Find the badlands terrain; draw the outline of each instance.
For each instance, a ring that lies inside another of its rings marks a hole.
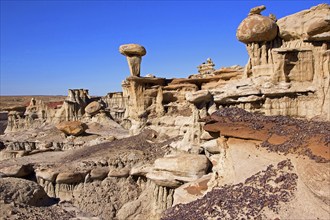
[[[246,45],[249,58],[245,67],[237,66],[214,69],[215,64],[210,58],[200,65],[197,73],[184,78],[167,79],[149,75],[142,77],[140,73],[142,58],[148,51],[140,44],[127,44],[119,46],[119,52],[127,59],[130,75],[122,82],[122,92],[109,93],[102,97],[90,97],[88,89],[68,89],[68,96],[0,97],[0,219],[164,219],[330,219],[330,22],[329,18],[330,8],[329,4],[321,4],[283,18],[262,15],[265,5],[253,8],[237,29],[237,39]]]

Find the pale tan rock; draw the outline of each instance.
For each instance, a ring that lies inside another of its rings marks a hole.
[[[137,176],[145,176],[148,174],[146,173],[152,172],[152,166],[149,164],[144,164],[140,165],[137,165],[132,167],[130,171],[130,175]]]
[[[85,112],[91,115],[97,114],[100,110],[102,107],[100,103],[96,101],[94,101],[90,103],[85,107]]]
[[[61,172],[63,173],[59,173],[56,178],[56,184],[68,184],[79,183],[84,181],[85,175],[84,173],[76,172]]]
[[[110,169],[109,173],[108,174],[109,177],[128,177],[130,172],[130,169],[128,168],[123,168],[121,169]]]
[[[44,180],[51,182],[55,182],[56,178],[58,174],[59,173],[50,169],[42,169],[40,170],[36,170],[36,177],[38,178],[42,178]]]
[[[87,126],[83,123],[79,121],[69,121],[67,122],[62,122],[56,125],[57,130],[58,129],[67,135],[72,135],[77,136],[81,134],[86,130]]]
[[[202,197],[207,191],[209,188],[207,183],[210,181],[212,174],[207,174],[196,180],[188,183],[186,183],[175,189],[173,197],[173,205],[181,204],[185,204],[193,201],[197,199]]]
[[[146,55],[146,51],[144,47],[140,45],[136,44],[124,44],[126,45],[121,45],[119,48],[120,53],[126,56],[142,56]]]
[[[174,175],[186,177],[193,177],[197,176],[199,177],[203,175],[207,172],[209,165],[209,161],[205,155],[187,154],[180,154],[176,155],[172,155],[162,158],[157,159],[154,164],[154,169],[158,171],[165,171],[173,173]],[[187,163],[187,161],[193,161],[193,163]]]
[[[211,59],[212,58],[208,58],[206,62],[203,63],[197,67],[198,69],[199,74],[203,75],[208,74],[210,74],[214,72],[215,71],[214,67],[215,65]]]
[[[298,163],[298,170],[302,179],[308,188],[318,197],[322,200],[329,205],[330,205],[330,191],[329,187],[330,183],[330,170],[328,164],[324,164],[320,163],[318,164],[312,163],[309,161],[301,161],[301,163]]]
[[[90,173],[90,178],[93,180],[102,180],[107,177],[107,176],[109,172],[109,168],[107,167],[97,167],[99,168],[92,169]]]
[[[211,101],[212,97],[208,90],[199,90],[199,91],[191,93],[186,93],[186,100],[190,102],[195,104],[202,103],[202,102],[206,103],[210,101]]]
[[[52,123],[56,124],[63,121],[74,121],[81,120],[83,116],[85,113],[85,108],[89,100],[90,100],[89,91],[85,89],[69,89],[68,91],[68,95],[60,109],[56,110],[56,112],[53,117],[51,121]]]
[[[296,39],[324,41],[330,41],[330,20],[329,16],[330,12],[330,4],[321,4],[311,8],[285,17],[278,20],[277,23],[279,27],[279,33],[280,37],[287,41]]]
[[[42,187],[36,183],[32,181],[27,180],[18,178],[0,178],[0,185],[1,191],[0,196],[0,200],[5,201],[7,202],[5,203],[11,203],[11,202],[28,205],[34,206],[38,206],[45,205],[49,202],[50,202],[50,198],[47,195]]]
[[[267,8],[263,5],[255,7],[250,10],[249,15],[258,14],[262,14],[260,13],[266,9]]]
[[[183,182],[176,180],[175,175],[172,174],[172,173],[164,171],[155,171],[147,173],[146,177],[156,183],[157,185],[171,188],[175,188],[183,184],[181,183]]]
[[[217,134],[210,133],[203,130],[203,131],[200,138],[202,140],[204,140],[208,141],[216,138],[220,135],[216,133]]]
[[[15,165],[7,167],[0,169],[0,172],[4,174],[5,176],[10,177],[14,177],[18,178],[25,177],[33,173],[33,169],[31,165],[29,164],[25,165]]]
[[[213,140],[208,141],[202,144],[201,147],[203,148],[210,153],[215,154],[220,153],[220,148],[219,148],[217,139],[213,139]]]

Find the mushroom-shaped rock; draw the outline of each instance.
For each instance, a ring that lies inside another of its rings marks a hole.
[[[258,42],[269,41],[273,40],[277,36],[278,28],[278,27],[275,21],[269,17],[263,16],[257,13],[252,13],[252,15],[250,11],[250,15],[242,21],[237,30],[236,35],[237,39],[242,42],[245,43]]]
[[[142,46],[138,44],[124,44],[126,45],[121,45],[119,48],[119,52],[125,56],[127,57],[127,59],[131,75],[132,76],[140,76],[140,69],[142,57],[143,56],[146,54],[146,49]]]
[[[94,101],[90,103],[85,107],[85,112],[91,115],[93,115],[99,112],[102,107],[100,103],[96,101]]]
[[[83,123],[79,121],[65,121],[67,122],[62,122],[57,125],[56,126],[57,129],[61,131],[67,135],[72,135],[77,136],[81,134],[86,130],[87,126]]]

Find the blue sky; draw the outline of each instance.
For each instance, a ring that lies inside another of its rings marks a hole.
[[[156,76],[169,78],[178,77],[184,77],[197,72],[197,66],[205,61],[208,57],[212,58],[217,68],[239,64],[244,66],[248,58],[244,44],[237,41],[235,34],[239,23],[245,18],[252,7],[264,4],[267,8],[262,14],[267,15],[271,12],[280,18],[326,1],[314,1],[310,0],[298,1],[291,0],[287,1],[282,0],[266,1],[257,0],[253,1],[121,1],[80,1],[76,0],[58,1],[1,1],[1,54],[0,95],[57,95],[66,94],[68,88],[84,88],[89,89],[91,95],[104,95],[108,92],[115,91],[121,91],[121,83],[129,74],[126,58],[118,52],[118,48],[121,44],[136,43],[143,45],[147,51],[147,55],[143,57],[141,75],[152,74]]]

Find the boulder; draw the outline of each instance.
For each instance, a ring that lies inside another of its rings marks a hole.
[[[206,103],[212,100],[212,96],[209,92],[208,90],[199,90],[201,91],[193,92],[186,93],[186,100],[194,104],[202,103],[202,102]]]
[[[100,167],[96,168],[92,170],[91,170],[90,174],[90,178],[94,180],[102,180],[106,178],[109,172],[109,168],[107,167]]]
[[[220,149],[217,142],[217,139],[213,139],[213,140],[208,141],[202,144],[201,147],[203,148],[210,153],[215,154],[220,153]]]
[[[62,172],[64,173],[60,173],[57,175],[56,182],[58,184],[71,184],[83,182],[85,177],[85,174],[77,172]]]
[[[189,154],[182,153],[182,154],[175,155],[171,155],[166,157],[157,159],[154,163],[154,170],[159,171],[164,171],[169,172],[177,176],[186,177],[198,178],[205,174],[206,174],[207,171],[209,167],[210,163],[206,156],[205,155]]]
[[[121,168],[123,169],[110,169],[109,174],[108,172],[108,177],[128,177],[129,175],[130,169],[126,168]]]
[[[151,165],[147,164],[144,164],[140,165],[136,165],[132,167],[130,171],[130,175],[137,176],[146,176],[146,174],[152,171],[152,169]]]
[[[263,5],[255,7],[250,10],[249,15],[258,14],[260,15],[262,11],[266,9],[267,8]]]
[[[56,125],[56,128],[61,131],[67,135],[72,135],[77,136],[81,134],[86,131],[87,126],[83,123],[79,121],[65,121],[67,122],[62,122]]]
[[[33,206],[37,206],[46,205],[50,202],[50,198],[47,195],[43,188],[35,182],[23,179],[15,178],[0,178],[0,200],[4,200],[6,204],[7,203],[11,203],[11,202],[30,205]]]
[[[242,21],[237,30],[236,35],[237,39],[242,42],[247,44],[248,43],[257,42],[272,41],[277,36],[278,28],[275,21],[268,17],[263,16],[258,14],[253,14],[251,15],[250,15]]]
[[[15,165],[7,167],[0,169],[0,172],[4,174],[4,176],[10,177],[14,177],[19,178],[27,176],[33,173],[33,168],[31,164],[26,164],[28,165]]]
[[[96,101],[94,101],[90,103],[85,107],[85,112],[91,115],[97,114],[100,110],[102,107],[100,103]]]
[[[219,137],[219,133],[211,133],[207,132],[204,130],[203,129],[200,139],[202,140],[206,140],[206,141],[218,138]]]

